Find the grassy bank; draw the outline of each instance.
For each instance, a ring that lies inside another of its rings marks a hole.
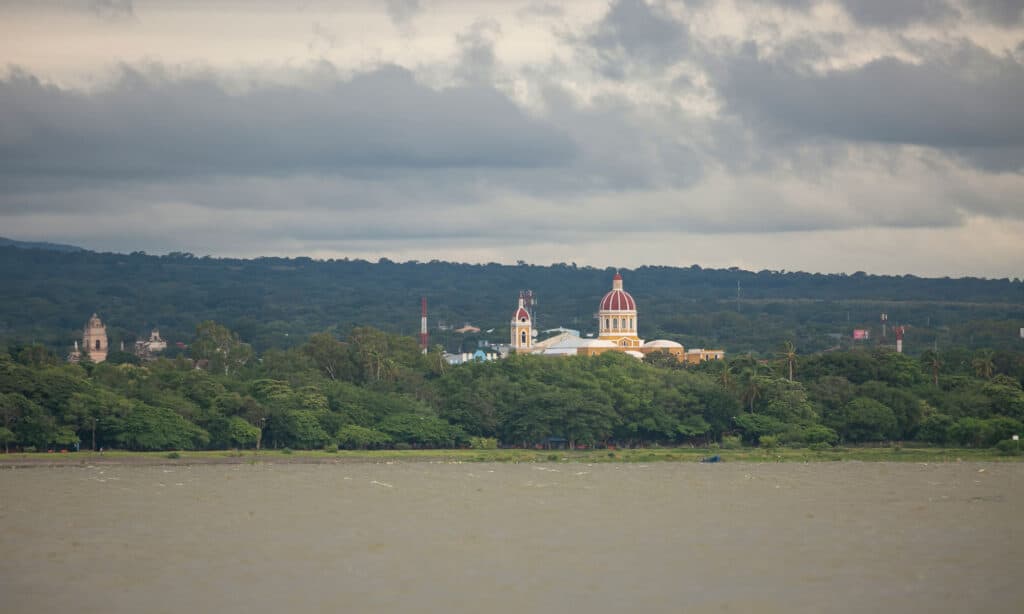
[[[94,464],[156,465],[171,464],[312,463],[375,462],[496,462],[519,463],[551,462],[568,463],[596,463],[699,462],[702,458],[718,455],[723,462],[837,462],[845,461],[902,462],[1021,461],[1024,456],[1005,456],[992,449],[969,449],[922,447],[839,447],[826,450],[745,448],[730,450],[717,450],[693,448],[663,448],[616,450],[547,451],[508,449],[486,450],[451,450],[297,451],[266,450],[257,452],[251,450],[239,451],[126,452],[122,451],[63,453],[22,453],[0,454],[0,466],[72,466]]]

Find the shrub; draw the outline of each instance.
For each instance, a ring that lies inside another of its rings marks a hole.
[[[982,445],[989,446],[996,446],[1000,442],[1004,440],[1010,440],[1013,434],[1021,432],[1024,428],[1020,421],[1004,416],[997,416],[985,420],[982,430]]]
[[[386,434],[376,430],[356,425],[346,425],[338,430],[336,434],[336,438],[340,447],[347,449],[371,449],[380,448],[385,446],[393,440]]]
[[[953,423],[953,419],[947,415],[941,414],[933,414],[928,416],[922,421],[917,433],[917,439],[930,443],[941,444],[945,444],[949,442],[949,430]]]
[[[171,459],[177,459],[181,457],[180,453],[176,451],[172,451],[165,454],[166,458]]]
[[[762,447],[769,449],[773,449],[777,447],[779,443],[779,439],[777,436],[769,435],[763,435],[759,437],[759,442]]]
[[[1016,456],[1021,454],[1020,442],[1010,439],[1006,439],[998,442],[995,447],[1001,455]]]
[[[724,449],[738,449],[742,447],[742,440],[740,436],[731,436],[727,435],[722,437],[721,448]]]
[[[282,454],[286,455],[290,455],[293,454],[293,450],[288,447],[286,447],[281,450]]]
[[[339,449],[339,445],[332,443],[323,445],[323,451],[329,453],[337,453]]]
[[[498,441],[496,438],[476,437],[469,437],[469,444],[471,449],[497,449],[498,445]]]

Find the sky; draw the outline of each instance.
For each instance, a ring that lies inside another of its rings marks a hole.
[[[1024,0],[567,0],[391,0],[330,2],[273,0],[0,0],[0,237],[73,243],[94,250],[249,257],[269,255],[430,261],[564,263],[608,267],[652,265],[1024,278]]]

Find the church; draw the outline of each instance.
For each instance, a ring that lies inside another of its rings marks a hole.
[[[532,326],[533,318],[525,304],[525,298],[521,293],[518,306],[510,323],[512,350],[517,353],[559,356],[575,355],[594,356],[610,351],[622,352],[639,359],[652,352],[665,352],[673,356],[677,361],[689,364],[696,364],[704,361],[724,359],[724,350],[695,349],[687,350],[680,343],[662,339],[645,342],[637,336],[638,322],[637,304],[631,294],[624,290],[622,274],[616,273],[612,281],[612,288],[600,301],[597,314],[599,331],[597,338],[582,338],[577,331],[566,331],[553,337],[539,341],[535,340]]]
[[[87,322],[83,330],[83,342],[81,350],[76,339],[74,349],[68,357],[68,361],[77,363],[82,359],[83,353],[91,362],[98,363],[106,361],[109,348],[109,342],[105,326],[95,312]]]

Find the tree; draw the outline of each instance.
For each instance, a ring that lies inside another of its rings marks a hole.
[[[648,353],[643,358],[644,363],[657,367],[669,369],[679,368],[681,364],[677,358],[666,350],[662,350]]]
[[[228,428],[228,436],[232,443],[241,448],[257,444],[260,438],[260,428],[252,425],[241,417],[237,416],[233,416],[229,421]]]
[[[390,416],[381,422],[379,429],[396,441],[425,447],[436,448],[452,447],[465,437],[461,430],[436,417],[411,414],[399,414]]]
[[[733,384],[732,377],[732,366],[725,361],[721,361],[721,368],[719,372],[719,381],[722,387],[727,390],[731,390]]]
[[[940,369],[943,367],[943,363],[936,351],[932,350],[928,350],[922,355],[921,360],[931,371],[933,375],[933,382],[935,387],[939,387],[939,382],[938,378]]]
[[[892,410],[884,404],[866,397],[857,397],[848,403],[844,409],[838,430],[845,439],[852,442],[879,441],[892,438],[898,430],[898,423]]]
[[[784,432],[787,428],[786,424],[773,417],[759,414],[745,414],[735,418],[735,424],[742,432],[744,441],[750,444],[757,444],[762,436],[772,436]]]
[[[953,424],[953,419],[946,415],[942,414],[932,414],[923,419],[917,433],[917,438],[922,441],[939,444],[945,444],[949,442],[950,436],[950,429]]]
[[[392,439],[385,433],[372,429],[355,425],[346,425],[337,432],[336,437],[339,447],[346,449],[373,449],[383,447],[391,443]]]
[[[196,334],[191,347],[191,356],[196,360],[207,360],[211,371],[228,375],[235,373],[252,359],[253,353],[252,347],[241,341],[238,335],[227,328],[211,320],[207,320],[198,325],[196,329]]]
[[[123,422],[123,430],[116,436],[117,440],[132,450],[143,450],[197,449],[205,446],[209,441],[209,433],[190,422],[170,409],[150,406],[136,401]]]
[[[769,378],[757,375],[756,370],[746,370],[744,374],[741,397],[744,403],[748,404],[750,413],[755,412],[755,403],[762,397],[766,383],[769,381]]]
[[[16,437],[13,431],[5,427],[0,427],[0,441],[4,446],[4,452],[7,453],[9,452],[9,444],[16,441]]]
[[[339,341],[330,333],[325,331],[311,336],[303,349],[313,360],[322,373],[332,380],[344,379],[351,380],[353,375],[353,366],[350,352],[346,344]]]
[[[994,352],[989,349],[983,349],[976,352],[972,361],[972,366],[977,376],[986,379],[992,379],[995,367],[993,360]]]
[[[794,368],[796,363],[797,355],[795,346],[792,341],[787,340],[784,344],[784,349],[779,355],[788,367],[788,379],[793,382],[794,376]]]

